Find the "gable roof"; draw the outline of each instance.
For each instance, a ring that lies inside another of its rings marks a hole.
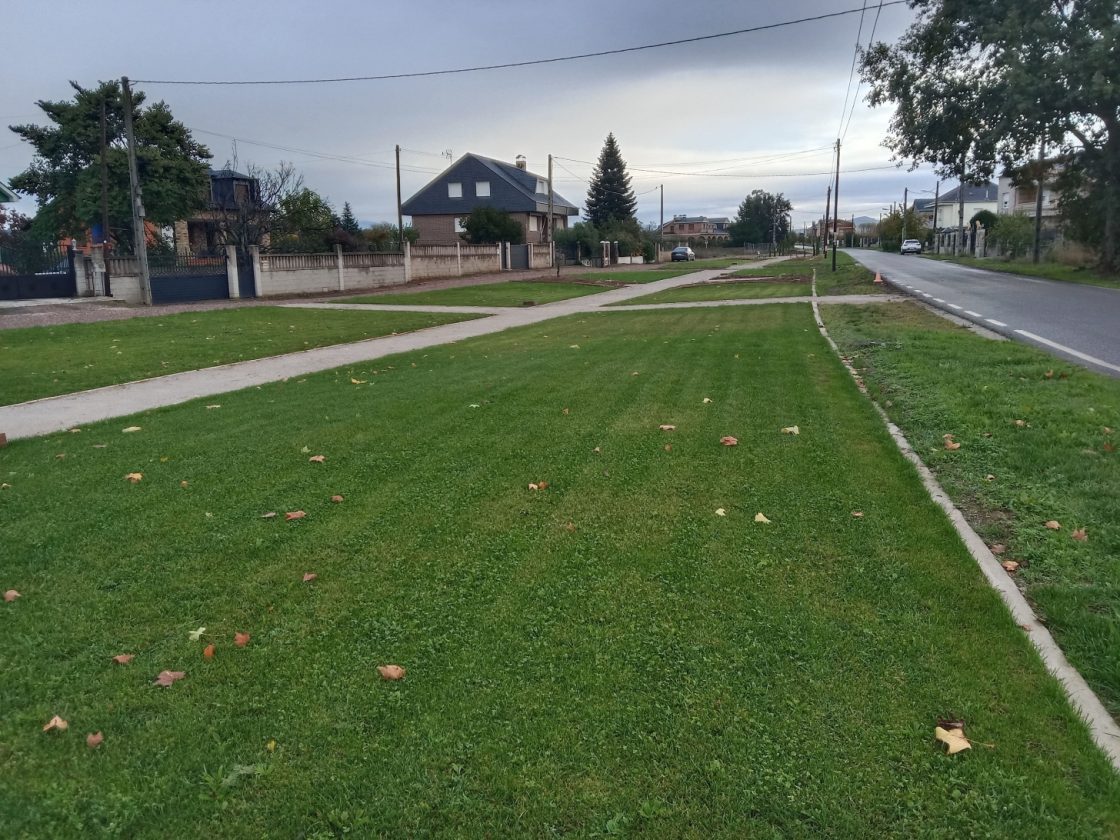
[[[230,179],[255,180],[250,175],[243,174],[231,169],[223,169],[219,170],[213,169],[209,169],[209,177],[212,179]]]
[[[402,212],[410,216],[427,215],[467,214],[477,207],[488,206],[509,212],[548,212],[548,192],[536,192],[539,181],[547,184],[547,179],[502,161],[468,152],[401,205]],[[553,190],[553,210],[558,215],[577,215],[580,210]],[[462,194],[460,198],[450,198],[448,188],[449,183],[460,183]],[[490,196],[478,196],[476,188],[479,181],[489,182]]]
[[[19,196],[14,193],[4,182],[0,181],[0,203],[14,203],[20,201]]]
[[[996,202],[998,194],[998,185],[990,181],[980,185],[965,184],[964,189],[964,199],[965,203],[990,202]],[[939,196],[937,200],[938,205],[954,204],[959,201],[960,185]],[[934,203],[933,198],[914,199],[912,206],[915,211],[932,211]]]

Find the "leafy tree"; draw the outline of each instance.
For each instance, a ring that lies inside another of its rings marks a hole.
[[[335,224],[333,211],[327,200],[309,188],[302,187],[281,197],[278,202],[274,219],[271,243],[274,250],[315,253],[331,250],[334,243]]]
[[[596,254],[602,237],[596,227],[591,222],[577,222],[571,228],[555,230],[554,239],[557,249],[561,250],[569,259],[588,258]]]
[[[400,242],[399,231],[396,224],[384,222],[372,225],[360,233],[371,251],[401,251],[403,247]],[[414,244],[419,238],[419,233],[409,224],[404,227],[405,240]]]
[[[1000,215],[989,236],[989,240],[999,247],[1005,259],[1012,259],[1023,256],[1030,252],[1033,247],[1034,231],[1034,220],[1022,214]]]
[[[361,228],[354,216],[349,202],[345,202],[343,206],[343,210],[339,220],[339,227],[352,236],[357,237],[361,235]]]
[[[783,242],[789,232],[788,214],[792,209],[792,204],[780,193],[775,195],[762,190],[755,190],[741,202],[736,216],[729,228],[729,244],[741,245],[770,242],[775,230],[777,242]]]
[[[888,144],[899,158],[934,163],[941,171],[976,181],[990,178],[998,162],[1013,167],[1031,158],[1041,140],[1075,162],[1084,177],[1079,189],[1086,190],[1099,210],[1093,241],[1099,242],[1104,269],[1120,270],[1120,86],[1117,82],[1116,44],[1120,41],[1120,18],[1115,0],[909,0],[919,17],[894,47],[875,43],[863,57],[861,71],[871,87],[871,104],[895,103]],[[1078,186],[1070,183],[1064,197],[1074,197]]]
[[[929,233],[922,218],[913,207],[906,207],[904,219],[903,212],[896,210],[883,218],[879,226],[880,246],[882,250],[891,251],[897,251],[900,247],[903,239],[916,239],[924,243]]]
[[[969,225],[974,227],[978,224],[986,230],[990,230],[994,227],[998,220],[998,216],[994,213],[986,209],[978,210],[969,221]]]
[[[524,231],[520,224],[507,212],[491,207],[476,207],[463,221],[464,233],[460,234],[461,238],[473,244],[487,244],[505,242],[520,244],[524,242]]]
[[[586,219],[600,229],[611,220],[623,222],[633,220],[637,204],[631,185],[631,180],[613,133],[609,133],[592,174],[586,201]]]
[[[71,81],[75,94],[71,101],[37,101],[50,125],[10,125],[12,131],[36,149],[30,166],[11,180],[12,189],[36,197],[40,206],[34,223],[44,236],[78,236],[100,224],[102,215],[101,162],[101,112],[104,104],[106,123],[109,227],[112,239],[132,243],[132,223],[123,98],[120,82],[111,81],[89,90]],[[172,117],[169,107],[162,101],[145,108],[143,92],[133,92],[133,118],[140,180],[147,220],[159,226],[168,225],[207,205],[209,183],[207,162],[212,156],[206,147],[196,142],[187,128]]]

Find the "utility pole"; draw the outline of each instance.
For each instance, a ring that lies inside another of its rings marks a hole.
[[[152,297],[146,243],[146,233],[144,221],[144,211],[139,180],[133,120],[133,103],[128,77],[121,77],[124,102],[125,129],[128,143],[128,156],[130,179],[130,189],[134,235],[134,250],[139,262],[141,300],[144,305],[152,305]]]
[[[904,187],[904,199],[902,207],[902,241],[906,241],[907,227],[906,211],[908,204],[908,187]]]
[[[823,222],[821,227],[819,240],[825,256],[827,256],[828,244],[828,240],[827,236],[828,230],[828,226],[831,210],[831,199],[832,185],[828,184],[826,192],[826,208]]]
[[[935,188],[935,198],[933,224],[933,228],[935,240],[935,253],[940,254],[940,239],[938,223],[939,217],[939,197],[940,179],[938,179]]]
[[[549,191],[548,206],[548,224],[547,243],[551,244],[553,235],[553,217],[554,211],[553,188],[553,158],[551,152],[548,156],[548,187]]]
[[[1044,179],[1044,137],[1040,137],[1037,178],[1037,189],[1035,213],[1035,224],[1033,254],[1033,263],[1038,264],[1040,260],[1041,240],[1041,231]]]
[[[960,171],[960,179],[958,193],[958,235],[954,255],[959,256],[962,252],[964,236],[964,204],[966,164],[967,160],[966,156],[962,156]]]
[[[396,173],[396,185],[397,207],[399,245],[403,253],[405,249],[403,229],[403,219],[401,193],[400,162],[400,147],[398,143],[395,147]]]
[[[106,106],[105,96],[102,96],[100,114],[100,162],[102,234],[103,256],[108,251],[109,231],[108,188]]]
[[[837,236],[838,217],[839,185],[840,159],[841,144],[839,137],[836,142],[836,165],[833,211],[833,235],[832,268],[833,273],[837,270],[837,244],[836,240]]]
[[[664,186],[662,182],[660,186],[660,223],[658,239],[658,248],[657,261],[660,262],[661,244],[662,244],[664,224]]]

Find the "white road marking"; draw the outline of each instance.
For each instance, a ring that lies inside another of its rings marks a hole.
[[[977,318],[984,317],[980,314],[970,310],[964,310],[966,314],[967,314]]]
[[[922,295],[928,298],[932,298],[933,297],[931,294],[922,292]]]
[[[1014,332],[1025,337],[1066,353],[1075,357],[1114,371],[1120,372],[1120,365],[1115,365],[1079,351],[1024,330],[1016,330]]]
[[[938,298],[933,298],[936,302],[943,303],[945,303],[946,302],[942,299]]]
[[[910,288],[917,293],[921,294],[925,294],[921,290],[914,287],[908,287]]]
[[[959,311],[962,310],[962,307],[951,303],[947,305],[951,308]]]
[[[994,319],[988,318],[987,322],[1000,327],[1005,327],[1008,325],[1000,321]]]

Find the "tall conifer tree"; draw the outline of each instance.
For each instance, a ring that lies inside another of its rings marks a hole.
[[[613,133],[609,133],[592,174],[586,201],[586,218],[597,227],[602,227],[612,221],[625,222],[633,220],[636,207],[636,199],[630,185],[631,180]]]

